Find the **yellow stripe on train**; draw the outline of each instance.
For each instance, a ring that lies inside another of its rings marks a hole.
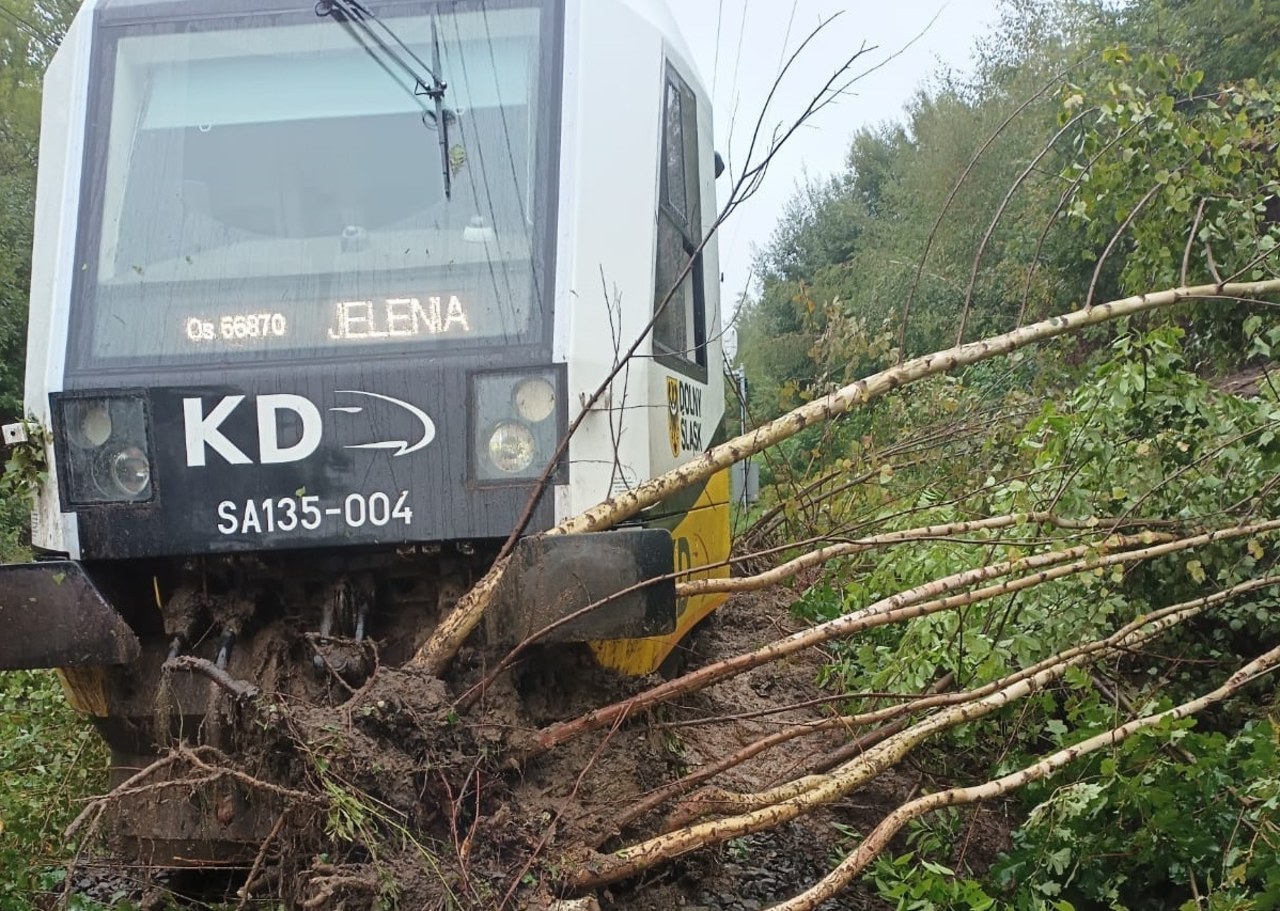
[[[729,577],[730,569],[726,562],[730,555],[730,474],[724,470],[709,480],[703,493],[672,531],[676,571],[689,573],[678,578],[676,582]],[[638,677],[656,671],[684,637],[699,623],[727,600],[727,594],[711,594],[679,599],[677,606],[677,627],[670,635],[651,638],[594,642],[590,646],[601,665]]]

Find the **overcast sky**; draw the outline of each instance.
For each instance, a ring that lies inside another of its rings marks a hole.
[[[879,49],[863,59],[869,66],[902,49],[937,17],[930,29],[897,58],[859,82],[849,95],[821,113],[811,127],[798,133],[772,167],[761,192],[738,211],[721,238],[722,267],[726,275],[724,302],[735,301],[750,279],[752,248],[766,244],[782,209],[806,174],[821,178],[841,170],[852,136],[860,128],[895,118],[916,89],[942,66],[963,70],[969,67],[974,40],[986,32],[996,19],[996,0],[668,0],[705,80],[715,88],[717,148],[731,151],[734,165],[745,151],[750,129],[784,59],[822,20],[844,11],[796,63],[773,103],[773,122],[794,120],[838,65],[864,42]],[[727,177],[720,182],[720,195],[727,194]]]

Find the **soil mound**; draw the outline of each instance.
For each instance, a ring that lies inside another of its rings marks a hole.
[[[449,684],[410,670],[379,666],[365,682],[301,687],[279,679],[252,700],[218,697],[237,704],[223,718],[237,720],[235,757],[203,748],[168,755],[167,784],[191,782],[181,793],[156,778],[149,811],[164,814],[167,800],[195,798],[200,782],[229,785],[272,807],[272,830],[226,888],[235,900],[276,902],[310,911],[455,908],[478,911],[548,907],[559,895],[565,870],[596,852],[663,831],[693,814],[678,801],[703,785],[699,781],[675,794],[671,786],[736,755],[768,734],[830,716],[832,698],[815,684],[825,656],[817,651],[757,669],[563,746],[521,765],[510,758],[539,728],[639,692],[656,681],[623,678],[600,669],[584,649],[534,649],[474,701],[475,688],[495,659],[476,649],[463,656]],[[822,876],[854,831],[868,831],[914,784],[889,774],[833,809],[681,859],[655,877],[615,887],[599,896],[604,909],[678,908],[753,911],[799,892]],[[687,658],[693,667],[741,654],[793,630],[784,605],[747,595],[733,600],[693,637]],[[800,774],[848,738],[837,733],[796,738],[724,770],[708,783],[735,792],[762,791]],[[828,908],[876,908],[874,899],[854,892]],[[82,890],[102,891],[90,873],[71,879]],[[656,796],[674,798],[650,810],[645,801]]]

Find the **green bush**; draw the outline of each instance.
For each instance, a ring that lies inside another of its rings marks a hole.
[[[72,710],[65,701],[57,675],[52,672],[10,672],[0,676],[0,911],[29,911],[37,906],[37,898],[59,882],[70,848],[62,834],[84,798],[105,788],[105,750],[88,722]]]
[[[1275,840],[1280,807],[1280,767],[1277,763],[1276,729],[1269,720],[1250,724],[1231,736],[1200,730],[1207,725],[1188,720],[1122,743],[1115,750],[1073,770],[1070,782],[1041,783],[1022,796],[1035,806],[1026,822],[1014,835],[1014,847],[992,873],[1001,890],[1019,897],[1012,904],[1021,907],[1036,899],[1067,900],[1076,908],[1104,907],[1151,911],[1175,907],[1267,911],[1280,905],[1280,852]],[[1096,706],[1098,727],[1111,724],[1108,705]]]
[[[937,813],[910,826],[907,852],[880,861],[869,877],[882,897],[909,911],[953,908],[1140,911],[1280,908],[1280,767],[1273,681],[1261,681],[1208,713],[1140,735],[1023,791],[1005,805],[1013,825],[1004,856],[964,857],[968,816]],[[1270,387],[1251,400],[1223,393],[1187,368],[1183,331],[1169,327],[1143,333],[1130,326],[1111,344],[1111,359],[1080,375],[1071,390],[1027,417],[993,422],[984,445],[882,476],[843,495],[885,529],[1046,510],[1083,521],[1126,515],[1185,532],[1280,515],[1276,478],[1280,468],[1280,408]],[[949,673],[959,690],[980,686],[1070,647],[1098,639],[1143,614],[1277,571],[1274,536],[1210,545],[1134,567],[1095,570],[967,607],[872,630],[832,646],[822,682],[848,692],[917,693]],[[1216,607],[1145,649],[1100,667],[1101,682],[1084,669],[1070,670],[1058,684],[984,720],[956,728],[915,757],[935,787],[996,778],[1140,714],[1159,711],[1198,695],[1278,640],[1280,605],[1275,589],[1263,589]],[[1021,524],[994,532],[928,541],[855,557],[803,593],[795,608],[806,620],[826,620],[950,573],[1081,543],[1076,531]],[[945,390],[924,385],[898,398],[919,410]],[[1247,332],[1270,346],[1276,320],[1253,319]],[[947,391],[963,401],[990,393],[972,379]],[[1118,710],[1107,688],[1123,693],[1133,705]]]

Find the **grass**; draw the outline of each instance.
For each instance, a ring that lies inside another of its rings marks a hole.
[[[66,704],[57,675],[46,670],[0,673],[0,911],[34,911],[41,895],[56,887],[73,847],[61,836],[83,799],[105,787],[105,749],[88,722]]]

